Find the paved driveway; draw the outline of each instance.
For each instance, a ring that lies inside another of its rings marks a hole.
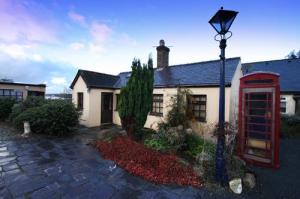
[[[31,138],[21,138],[18,136],[11,136],[10,129],[0,127],[0,198],[73,198],[98,198],[102,199],[111,198],[128,198],[132,199],[137,198],[171,198],[171,199],[184,198],[241,198],[261,195],[259,190],[249,195],[239,196],[234,195],[220,188],[214,190],[210,190],[206,188],[197,189],[190,187],[177,186],[173,185],[167,186],[153,184],[145,181],[140,178],[132,176],[119,167],[112,169],[115,163],[103,159],[93,147],[86,145],[91,139],[95,139],[99,134],[99,129],[82,131],[76,136],[69,138],[50,138],[38,136]]]

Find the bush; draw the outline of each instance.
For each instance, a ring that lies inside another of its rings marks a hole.
[[[300,138],[300,115],[281,115],[281,132],[280,132],[282,137],[289,138]]]
[[[170,146],[167,140],[163,138],[149,138],[151,139],[147,139],[144,141],[144,145],[155,150],[166,152],[167,151],[170,149]]]
[[[40,106],[46,103],[48,101],[43,98],[45,97],[27,97],[25,100],[18,104],[15,104],[12,109],[12,111],[9,117],[9,120],[12,121],[20,114],[30,108],[32,108]]]
[[[197,155],[203,151],[207,152],[212,158],[216,156],[215,155],[216,148],[215,144],[210,141],[206,140],[203,139],[196,135],[190,134],[192,135],[187,134],[189,135],[186,135],[186,146],[183,151],[183,153],[193,158],[196,158]]]
[[[53,135],[63,135],[71,131],[72,127],[74,127],[78,124],[79,120],[79,116],[80,114],[77,110],[72,103],[64,100],[51,100],[46,103],[40,106],[28,109],[22,113],[17,116],[13,121],[15,126],[19,129],[23,129],[23,122],[28,121],[31,126],[31,130],[35,133],[39,133]]]
[[[9,116],[12,110],[13,105],[16,103],[16,100],[11,98],[0,98],[0,119],[1,121],[6,120]]]
[[[25,99],[27,100],[24,100],[21,104],[24,110],[31,108],[40,106],[44,105],[47,101],[44,97],[38,96],[30,96]]]
[[[177,89],[177,93],[175,96],[171,97],[171,104],[170,106],[171,108],[167,115],[167,119],[166,123],[172,127],[177,127],[178,125],[182,125],[185,127],[187,127],[191,118],[189,115],[188,106],[187,107],[186,97],[190,95],[191,93],[189,89],[183,89],[179,87]]]

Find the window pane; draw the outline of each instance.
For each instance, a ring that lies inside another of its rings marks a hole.
[[[201,112],[200,115],[201,117],[205,118],[206,117],[206,113],[205,112]]]
[[[4,95],[6,96],[10,96],[10,90],[4,90]]]

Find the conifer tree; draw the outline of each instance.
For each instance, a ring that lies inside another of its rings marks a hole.
[[[122,126],[126,131],[129,137],[136,139],[141,129],[143,128],[147,118],[147,116],[152,106],[152,98],[154,78],[153,75],[153,61],[150,56],[148,62],[149,63],[141,65],[140,60],[134,59],[132,63],[132,70],[131,75],[128,81],[126,86],[121,89],[120,96],[118,104],[118,109],[121,120]]]

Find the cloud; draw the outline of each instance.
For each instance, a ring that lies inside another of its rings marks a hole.
[[[51,82],[51,83],[55,85],[66,86],[67,85],[67,81],[65,77],[52,77]]]
[[[92,36],[96,43],[102,43],[106,41],[110,34],[112,30],[105,24],[103,23],[97,22],[93,22],[90,29],[91,36]]]
[[[19,1],[13,0],[8,1],[4,0],[0,0],[0,22],[1,26],[0,33],[0,40],[8,42],[13,42],[21,40],[33,41],[38,42],[57,42],[56,34],[56,30],[51,22],[52,22],[46,10],[40,7],[32,2],[28,5],[23,4]]]
[[[32,52],[35,51],[36,46],[35,45],[25,44],[15,44],[17,43],[10,44],[0,43],[0,52],[13,58],[22,60],[27,59],[39,62],[43,61],[42,55]]]
[[[104,45],[107,41],[112,31],[106,24],[94,21],[91,25],[90,28],[90,33],[92,38],[92,42],[89,45],[91,51],[94,52],[99,52],[103,51],[104,47]]]
[[[120,39],[119,39],[121,43],[125,44],[126,45],[136,46],[137,45],[137,41],[131,37],[126,33],[122,33],[121,35],[120,33]]]
[[[68,14],[69,18],[73,21],[80,24],[81,26],[85,27],[87,25],[86,22],[85,18],[84,16],[77,13],[73,11],[70,11]]]
[[[75,51],[80,50],[84,48],[85,48],[85,44],[83,43],[77,42],[72,43],[70,44],[70,48],[73,50],[77,50]]]

